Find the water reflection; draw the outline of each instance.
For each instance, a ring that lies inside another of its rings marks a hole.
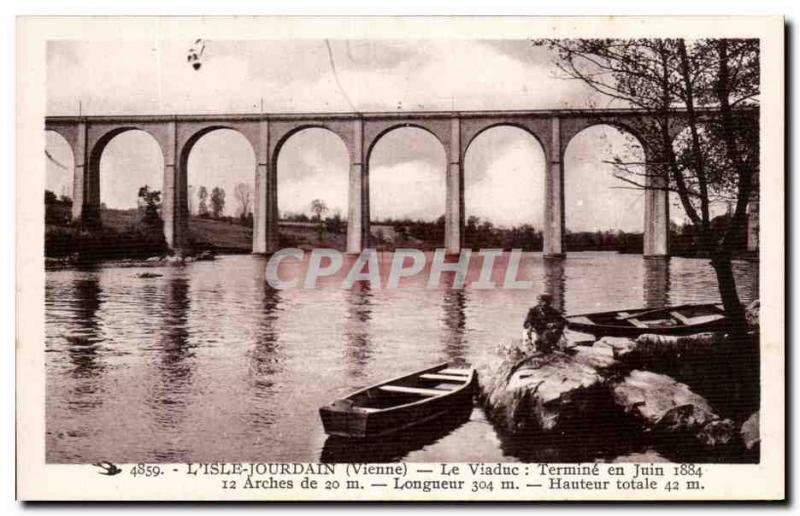
[[[574,446],[567,438],[518,440],[498,436],[489,424],[470,421],[442,439],[443,425],[399,437],[372,450],[325,440],[317,411],[320,406],[359,388],[445,359],[477,364],[482,354],[504,340],[518,338],[524,312],[539,292],[550,292],[556,305],[572,313],[655,304],[718,303],[715,275],[707,260],[680,258],[646,263],[641,256],[606,253],[575,253],[562,260],[544,260],[540,254],[524,253],[517,278],[534,281],[531,289],[426,289],[426,272],[397,289],[370,289],[367,282],[356,283],[352,290],[342,290],[340,278],[320,283],[320,288],[276,291],[264,284],[265,260],[252,256],[224,256],[213,262],[199,262],[181,267],[146,267],[163,276],[145,281],[131,281],[139,271],[111,265],[94,270],[55,270],[46,272],[47,428],[47,461],[74,463],[101,460],[120,462],[153,461],[316,461],[324,444],[324,459],[449,460],[492,461],[501,458],[528,460],[587,460],[611,455],[610,447],[626,440],[577,434]],[[736,262],[733,268],[743,303],[758,296],[758,263]],[[715,379],[760,372],[738,356]],[[731,392],[728,410],[747,412],[749,395],[757,407],[758,393]],[[280,277],[291,278],[297,261],[288,259]],[[381,255],[381,270],[390,268],[391,254]],[[451,285],[453,273],[444,273],[442,284]]]
[[[370,283],[366,281],[356,281],[350,290],[346,292],[347,320],[345,328],[347,342],[345,348],[348,376],[352,378],[359,378],[367,375],[367,367],[372,353],[371,351],[369,327],[372,311],[372,293]]]
[[[194,366],[194,346],[190,345],[187,321],[190,304],[188,279],[179,271],[175,271],[166,280],[162,304],[162,323],[154,357],[157,377],[147,401],[155,428],[176,436],[184,420],[192,389],[192,374]],[[179,462],[186,460],[188,451],[170,444],[155,447],[155,459]]]
[[[565,258],[561,257],[543,257],[544,271],[545,293],[552,295],[552,306],[558,310],[563,312],[565,308],[564,296],[566,279],[564,265]]]
[[[98,351],[102,340],[99,329],[100,325],[98,313],[102,303],[101,298],[102,293],[97,276],[93,275],[86,278],[77,279],[73,285],[75,304],[72,332],[66,335],[69,358],[74,367],[71,373],[74,378],[90,379],[98,374],[102,368],[98,355]]]
[[[445,354],[451,365],[463,365],[465,361],[465,353],[466,341],[465,337],[467,324],[465,312],[467,303],[467,293],[463,290],[457,290],[445,289],[443,292],[443,299],[442,306],[443,312],[442,319],[445,327],[442,339]]]
[[[644,265],[644,280],[643,284],[645,308],[658,308],[670,305],[670,257],[646,257],[643,259]]]
[[[281,371],[283,358],[280,353],[278,342],[279,333],[277,323],[279,319],[281,300],[280,291],[274,289],[265,283],[261,283],[263,294],[260,305],[260,311],[255,315],[258,319],[257,331],[254,344],[248,355],[249,375],[252,385],[252,407],[250,408],[248,420],[255,430],[260,430],[271,425],[275,419],[271,401],[275,393],[275,376]]]
[[[69,396],[69,403],[72,408],[81,412],[99,407],[103,403],[101,374],[105,368],[100,355],[101,351],[102,335],[99,313],[102,303],[102,292],[97,275],[93,274],[86,277],[81,277],[72,282],[75,301],[72,322],[71,331],[65,335],[69,360],[73,367],[70,372],[75,381]]]

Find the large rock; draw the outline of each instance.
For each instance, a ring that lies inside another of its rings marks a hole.
[[[742,425],[740,431],[740,435],[747,450],[752,450],[758,447],[760,443],[760,434],[759,423],[760,415],[758,411],[750,416]]]
[[[745,318],[747,323],[750,328],[755,330],[759,328],[760,324],[760,302],[757,298],[749,304],[745,309]]]
[[[610,350],[613,357],[619,359],[623,359],[635,348],[636,344],[634,340],[624,337],[615,337],[605,336],[594,343],[593,347]]]
[[[655,362],[659,360],[677,358],[686,358],[694,356],[706,356],[716,351],[720,351],[726,338],[723,334],[707,332],[683,336],[673,336],[650,334],[643,334],[637,338],[633,347],[625,356],[628,361],[643,362]]]
[[[615,463],[638,463],[642,464],[651,463],[668,463],[672,461],[664,457],[656,451],[651,449],[645,451],[640,453],[636,452],[617,457],[610,462]]]
[[[734,427],[732,421],[720,417],[703,397],[695,393],[686,385],[678,382],[668,376],[647,371],[634,370],[621,382],[613,388],[614,401],[626,411],[634,415],[645,429],[659,435],[666,435],[673,443],[676,436],[687,437],[706,447],[713,447],[730,443],[734,435]]]
[[[490,417],[506,431],[514,433],[525,431],[541,431],[545,432],[562,431],[579,421],[583,423],[597,417],[602,417],[603,407],[613,406],[606,381],[609,373],[617,365],[612,356],[591,348],[582,348],[574,355],[558,351],[547,355],[537,354],[527,355],[523,347],[511,345],[500,348],[496,354],[485,359],[478,367],[482,401]]]
[[[574,330],[566,329],[563,335],[563,340],[565,343],[565,347],[571,348],[578,346],[592,346],[595,341],[595,337],[590,334],[579,332]]]

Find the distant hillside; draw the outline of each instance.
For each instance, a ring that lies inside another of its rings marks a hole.
[[[252,249],[252,228],[226,219],[219,220],[192,216],[189,222],[189,237],[191,242],[199,248],[214,248],[217,252],[228,253],[249,253]],[[280,221],[280,238],[282,246],[310,247],[314,246],[334,248],[344,250],[346,242],[345,235],[324,231],[322,237],[322,241],[318,240],[318,224],[313,222],[301,223]],[[139,215],[136,209],[123,210],[113,209],[104,209],[101,216],[103,225],[121,232],[125,231],[137,222]]]

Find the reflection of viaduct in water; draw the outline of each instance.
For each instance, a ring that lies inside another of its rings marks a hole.
[[[544,202],[544,252],[547,256],[564,254],[564,153],[572,138],[582,130],[595,125],[604,124],[619,128],[638,138],[649,160],[656,162],[654,148],[642,136],[656,121],[651,113],[633,109],[562,110],[444,112],[223,115],[46,117],[45,128],[63,136],[72,149],[75,163],[73,216],[89,223],[98,221],[100,202],[100,160],[105,147],[117,134],[134,129],[144,130],[160,144],[164,158],[163,211],[165,238],[170,246],[179,248],[187,243],[188,215],[187,163],[192,147],[204,135],[218,129],[231,129],[239,132],[251,143],[256,155],[253,253],[270,253],[278,249],[277,163],[281,147],[293,134],[308,128],[324,128],[338,135],[346,146],[350,160],[347,250],[356,253],[369,246],[369,157],[376,143],[384,134],[401,127],[418,127],[434,135],[443,145],[447,157],[444,248],[455,254],[463,247],[465,219],[463,162],[469,145],[482,131],[499,126],[512,126],[525,130],[537,140],[543,149],[546,163]],[[645,200],[644,255],[654,256],[668,254],[668,198],[659,174],[648,174]],[[673,113],[674,135],[680,133],[682,112]]]
[[[366,375],[366,367],[371,355],[369,325],[372,309],[372,294],[369,282],[357,280],[346,294],[347,306],[347,325],[345,329],[347,342],[346,349],[346,357],[349,369],[347,374],[351,377],[360,377]]]
[[[73,320],[77,326],[66,337],[69,343],[68,352],[70,359],[74,366],[72,373],[75,378],[90,378],[96,375],[101,366],[98,362],[97,347],[102,338],[98,335],[99,327],[97,313],[101,306],[101,290],[97,276],[92,275],[86,278],[79,278],[73,284],[75,303],[76,307]]]
[[[647,308],[659,308],[669,305],[670,297],[670,261],[669,257],[649,257],[644,260],[644,303]]]
[[[544,259],[544,291],[552,296],[552,306],[560,311],[564,312],[565,306],[564,296],[566,279],[563,260],[556,258],[545,258]]]
[[[444,350],[450,364],[463,364],[465,360],[465,346],[466,348],[465,335],[467,326],[465,310],[467,302],[466,293],[463,289],[448,289],[443,290],[443,300],[442,304],[443,312],[443,320],[445,327],[445,331],[443,338]]]
[[[263,279],[257,283],[263,287],[263,297],[261,304],[255,343],[249,355],[249,375],[253,384],[253,404],[250,410],[250,422],[257,429],[262,429],[274,423],[274,407],[272,401],[275,391],[275,376],[282,368],[282,358],[278,345],[279,331],[276,324],[279,317],[281,299],[280,291],[271,288]]]
[[[73,285],[76,310],[73,317],[74,325],[70,327],[70,333],[66,335],[68,357],[74,367],[71,371],[71,375],[76,381],[73,388],[69,394],[70,406],[73,410],[89,410],[100,406],[103,402],[100,376],[105,367],[100,359],[99,350],[100,344],[103,340],[99,326],[98,312],[102,304],[101,298],[102,290],[99,285],[99,278],[95,275],[91,275],[85,278],[78,278]]]
[[[188,280],[175,270],[172,277],[166,278],[163,300],[163,325],[157,347],[158,357],[155,366],[159,376],[158,381],[149,400],[149,404],[154,414],[155,423],[159,428],[173,430],[177,428],[185,416],[191,386],[193,365],[193,346],[189,343],[188,322],[188,312],[190,305]],[[177,450],[162,450],[158,452],[169,455],[161,458],[173,460],[180,457],[171,455]]]

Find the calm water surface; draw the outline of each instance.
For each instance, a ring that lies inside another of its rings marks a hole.
[[[180,267],[122,267],[109,265],[92,269],[51,270],[46,273],[47,429],[46,452],[49,463],[125,462],[256,462],[340,460],[475,461],[530,460],[530,451],[519,453],[517,443],[498,435],[479,409],[473,409],[466,424],[377,449],[354,449],[324,436],[317,408],[360,387],[441,361],[472,363],[499,342],[519,336],[526,309],[540,292],[551,292],[568,313],[671,304],[718,301],[715,275],[705,259],[644,260],[641,256],[610,253],[572,253],[563,261],[543,260],[541,254],[531,253],[523,257],[519,276],[534,281],[534,288],[521,290],[425,289],[423,279],[408,281],[397,290],[371,289],[362,284],[345,291],[334,278],[313,290],[272,290],[264,282],[265,259],[254,256],[230,256]],[[737,261],[735,267],[741,300],[748,301],[758,296],[758,264]],[[542,446],[541,456],[569,457]],[[144,271],[163,275],[156,278],[137,278]],[[391,254],[380,257],[388,269]]]

